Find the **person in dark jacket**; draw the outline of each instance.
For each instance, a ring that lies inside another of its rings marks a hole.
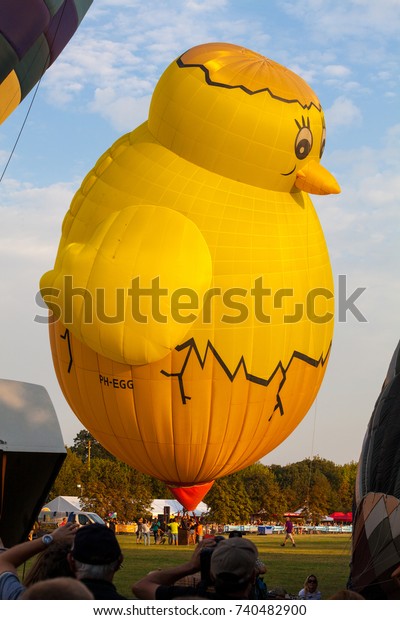
[[[76,533],[72,549],[69,555],[69,559],[74,575],[93,593],[95,600],[108,600],[127,599],[119,593],[113,583],[114,575],[122,565],[123,557],[120,547],[114,532],[105,525],[97,524],[91,524],[81,527]]]

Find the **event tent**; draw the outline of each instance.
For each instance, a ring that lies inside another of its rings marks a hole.
[[[185,510],[183,506],[180,502],[176,500],[164,499],[153,499],[151,505],[151,510],[154,517],[160,514],[164,514],[164,508],[169,508],[170,515],[182,515]],[[200,502],[197,506],[195,510],[189,512],[198,518],[208,511],[208,506],[204,502]]]
[[[47,512],[50,514],[55,513],[65,513],[65,517],[71,512],[82,510],[82,505],[78,496],[59,496],[54,499],[43,506],[42,513]],[[182,515],[184,511],[183,506],[177,500],[161,499],[153,499],[151,505],[151,512],[153,516],[157,516],[159,514],[164,514],[164,508],[169,506],[170,515]],[[200,502],[196,509],[191,513],[196,516],[200,516],[208,511],[208,507],[204,502]]]
[[[306,513],[306,508],[304,507],[300,507],[302,508],[299,508],[295,511],[291,512],[287,512],[283,515],[284,517],[297,518],[302,518],[304,517]]]
[[[302,507],[293,512],[287,512],[282,516],[286,517],[302,519],[310,518],[313,516],[307,511],[306,507]],[[325,517],[320,518],[319,516],[318,521],[323,522],[331,522],[335,520],[330,516],[323,516]]]
[[[353,517],[352,512],[342,513],[344,512],[334,512],[329,515],[334,521],[351,523],[353,521]]]
[[[44,509],[51,512],[66,513],[66,517],[70,512],[74,512],[82,510],[82,506],[81,502],[77,496],[59,496],[54,499],[43,506],[42,510]]]

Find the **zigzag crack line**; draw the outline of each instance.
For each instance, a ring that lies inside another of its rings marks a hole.
[[[203,65],[199,63],[191,63],[185,64],[182,59],[182,56],[176,60],[176,62],[180,68],[200,68],[204,72],[206,81],[211,86],[213,86],[230,89],[240,89],[250,95],[258,94],[264,92],[268,92],[270,96],[274,99],[282,101],[286,103],[297,103],[304,109],[309,109],[313,106],[319,111],[321,111],[321,106],[317,106],[313,101],[309,104],[303,104],[297,99],[286,99],[276,95],[267,87],[256,90],[253,91],[243,85],[238,84],[238,85],[225,84],[220,82],[213,81],[210,76],[209,70]]]
[[[279,395],[282,388],[286,381],[287,372],[294,359],[298,359],[316,368],[320,365],[324,366],[329,355],[332,343],[330,343],[325,358],[322,353],[319,359],[315,359],[305,354],[298,351],[294,351],[286,367],[283,366],[280,360],[269,378],[263,378],[252,374],[248,372],[243,355],[240,359],[235,370],[231,372],[213,345],[208,340],[205,352],[203,359],[193,337],[186,342],[179,345],[175,348],[178,352],[187,348],[188,350],[180,372],[174,373],[169,373],[164,370],[159,371],[166,377],[177,377],[180,389],[183,405],[191,398],[185,394],[183,376],[189,360],[191,353],[194,352],[201,368],[204,369],[209,350],[213,354],[228,378],[232,383],[242,366],[246,379],[249,381],[267,387],[273,379],[277,372],[281,371],[283,377],[278,389],[277,396],[277,403],[274,410],[279,409],[282,417],[284,414],[283,405]]]
[[[68,350],[70,359],[67,372],[68,374],[70,373],[73,362],[71,345],[70,338],[70,333],[68,328],[67,327],[63,335],[59,334],[61,338],[67,341]]]

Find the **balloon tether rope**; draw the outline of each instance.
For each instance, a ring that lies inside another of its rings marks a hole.
[[[26,114],[19,132],[16,139],[13,147],[4,168],[0,178],[0,182],[2,181],[5,174],[10,163],[23,131],[35,99],[41,80],[39,80],[35,88],[34,93]]]
[[[45,72],[45,68],[50,58],[51,51],[49,50],[43,68],[44,69],[42,74],[36,85],[33,96],[19,132],[9,157],[6,163],[3,171],[0,178],[0,183],[1,183],[9,165],[16,148],[29,115],[35,99],[43,76]],[[66,7],[66,3],[64,3],[54,36],[53,43],[55,42],[63,19]],[[33,60],[32,63],[33,66]]]
[[[308,487],[307,489],[306,506],[307,511],[309,507],[309,501],[311,485],[312,469],[312,463],[314,456],[314,449],[315,431],[316,427],[317,407],[317,399],[315,400],[314,411],[314,418],[312,438],[311,451],[310,459],[309,474]]]

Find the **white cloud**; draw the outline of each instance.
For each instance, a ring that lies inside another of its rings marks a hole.
[[[312,65],[307,67],[304,65],[300,65],[295,63],[291,63],[289,67],[291,71],[297,74],[304,79],[307,83],[311,85],[315,80],[317,73],[317,69],[312,66]]]
[[[97,112],[102,116],[110,121],[111,125],[118,131],[125,132],[132,130],[147,119],[151,96],[150,95],[138,98],[126,96],[118,97],[113,89],[98,89],[95,94],[95,98],[93,102],[90,106],[91,110]]]
[[[324,67],[324,73],[325,73],[327,77],[342,78],[347,77],[351,74],[351,70],[349,68],[342,65],[328,65]]]
[[[125,130],[128,126],[128,109],[144,109],[160,75],[172,60],[192,46],[209,41],[226,41],[241,44],[250,38],[257,50],[270,39],[255,16],[243,18],[232,12],[228,0],[205,0],[177,1],[172,14],[170,5],[160,0],[150,4],[117,0],[103,0],[98,2],[88,14],[72,40],[46,74],[41,87],[46,91],[47,101],[64,108],[80,96],[80,106],[84,102],[87,109],[108,119],[114,128]],[[140,111],[134,118],[143,119]],[[107,102],[107,108],[101,106],[102,102]],[[132,119],[128,127],[132,129]]]
[[[119,87],[125,91],[131,90],[130,95],[138,94],[148,91],[151,87],[151,82],[141,77],[143,70],[139,67],[140,59],[134,55],[134,46],[119,43],[108,40],[102,41],[88,38],[80,42],[79,46],[68,47],[59,61],[52,66],[47,73],[43,85],[52,101],[59,104],[63,104],[70,101],[73,96],[82,92],[85,87],[95,88],[115,88]]]
[[[341,96],[336,98],[331,107],[325,110],[325,112],[327,119],[327,123],[331,128],[350,126],[356,123],[360,123],[362,119],[362,112],[353,102],[353,101],[345,96]]]
[[[396,35],[400,28],[400,16],[398,0],[381,0],[377,2],[373,0],[295,0],[284,2],[281,7],[290,15],[295,17],[304,22],[305,26],[320,40],[343,40],[350,36],[359,39],[373,39]]]
[[[216,9],[223,8],[227,7],[229,3],[228,0],[187,0],[185,4],[186,8],[195,12],[202,12],[215,11]]]
[[[345,82],[341,82],[340,85],[342,89],[343,90],[348,91],[346,92],[353,91],[351,92],[357,91],[358,93],[363,92],[365,93],[366,91],[365,87],[362,87],[360,83],[355,81],[349,81]],[[337,81],[336,84],[338,84]]]
[[[73,196],[72,184],[58,184],[40,188],[27,184],[21,184],[14,180],[4,179],[2,185],[2,196],[0,244],[0,257],[8,261],[8,268],[5,276],[13,282],[11,275],[16,264],[20,265],[20,260],[26,261],[26,270],[31,269],[33,265],[48,263],[47,268],[53,263],[60,235],[62,221]]]
[[[400,125],[395,125],[386,132],[377,148],[368,147],[336,152],[331,155],[329,168],[334,168],[336,176],[342,188],[342,193],[332,197],[315,197],[313,201],[317,207],[318,212],[332,257],[337,265],[348,265],[369,277],[376,273],[375,282],[379,281],[379,273],[384,273],[387,280],[398,284],[397,266],[399,258],[398,245],[398,197],[400,193]]]

